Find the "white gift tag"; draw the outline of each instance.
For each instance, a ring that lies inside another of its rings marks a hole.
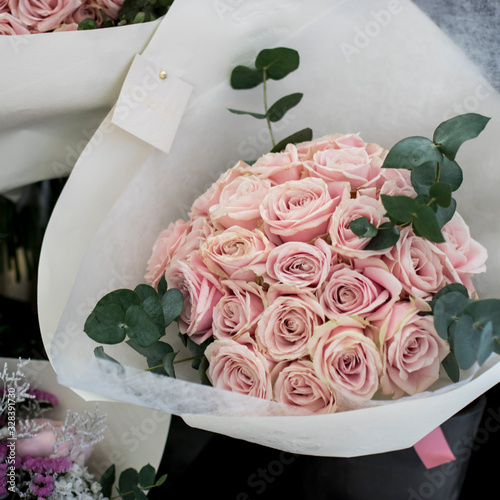
[[[168,68],[164,68],[143,56],[137,54],[133,61],[120,93],[111,122],[142,140],[167,153],[169,152],[192,91],[193,87],[174,75],[168,73]]]

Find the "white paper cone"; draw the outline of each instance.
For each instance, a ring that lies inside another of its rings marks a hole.
[[[472,235],[489,249],[488,273],[477,283],[481,297],[500,296],[496,277],[500,269],[500,258],[494,250],[500,233],[496,189],[499,179],[495,141],[500,132],[500,98],[457,47],[409,1],[299,2],[247,2],[224,16],[205,1],[177,1],[144,54],[175,72],[194,87],[193,95],[169,155],[155,151],[141,166],[137,156],[127,163],[124,152],[136,150],[146,157],[147,147],[117,129],[77,164],[55,210],[47,232],[40,271],[40,317],[52,317],[41,330],[62,384],[181,415],[190,425],[288,451],[323,456],[355,456],[408,448],[500,380],[500,366],[495,357],[472,382],[453,385],[395,402],[370,402],[371,408],[320,416],[284,416],[280,405],[198,385],[196,373],[187,366],[179,370],[180,381],[143,372],[144,362],[126,346],[108,346],[105,351],[126,365],[126,380],[113,373],[104,376],[93,360],[94,344],[82,331],[84,321],[99,298],[116,287],[132,288],[143,281],[145,266],[158,233],[171,222],[185,216],[192,202],[225,170],[240,160],[253,160],[270,149],[269,137],[262,122],[228,113],[227,108],[261,110],[261,90],[235,91],[229,87],[229,74],[236,64],[250,64],[261,49],[285,45],[298,50],[302,60],[298,70],[282,81],[269,84],[270,102],[293,92],[304,92],[302,103],[287,114],[277,140],[310,125],[316,138],[326,134],[359,132],[364,140],[389,148],[404,137],[415,135],[431,136],[436,126],[473,101],[473,111],[493,118],[479,138],[463,145],[457,158],[464,171],[465,182],[458,195],[458,210],[472,228]],[[177,343],[175,327],[167,332],[167,342]],[[445,376],[436,388],[450,383]]]

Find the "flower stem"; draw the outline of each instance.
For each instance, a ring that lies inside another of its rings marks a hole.
[[[268,127],[273,147],[276,145],[272,129],[270,120],[268,115],[267,94],[267,85],[266,72],[266,68],[264,68],[263,71],[263,85],[264,107],[266,116],[266,120]]]

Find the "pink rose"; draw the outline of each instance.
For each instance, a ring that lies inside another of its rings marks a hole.
[[[178,247],[173,254],[171,260],[188,260],[199,250],[201,246],[206,240],[210,236],[214,233],[214,229],[209,220],[204,217],[198,217],[191,221],[190,230],[188,231],[184,240]]]
[[[212,323],[213,309],[222,296],[222,292],[217,278],[212,275],[196,255],[190,261],[176,260],[167,269],[165,275],[169,288],[177,288],[182,292],[184,300],[183,309],[178,321],[180,333],[186,333],[195,342],[200,344],[212,335]]]
[[[334,390],[329,386],[319,379],[315,372],[311,361],[304,359],[303,360],[285,361],[278,364],[271,373],[271,378],[273,383],[274,399],[279,402],[298,408],[306,410],[311,413],[318,414],[334,413],[337,409],[336,396]]]
[[[245,344],[229,339],[216,340],[210,344],[204,352],[209,364],[206,375],[214,387],[246,395],[270,400],[272,396],[272,389],[270,373],[270,364],[262,354],[249,343]]]
[[[350,148],[353,147],[365,147],[366,143],[356,134],[334,134],[332,135],[327,135],[314,140],[300,143],[296,145],[298,156],[301,161],[311,160],[315,153],[319,151],[324,151],[334,149],[340,149],[346,147]]]
[[[167,267],[170,263],[175,252],[182,244],[185,240],[187,234],[191,228],[189,224],[182,220],[178,220],[174,223],[171,223],[168,228],[162,231],[153,245],[152,253],[147,264],[147,272],[145,276],[146,281],[156,288]]]
[[[273,246],[262,232],[258,230],[251,231],[237,226],[234,226],[222,232],[217,232],[207,238],[200,248],[200,254],[205,264],[210,271],[218,276],[225,278],[238,279],[250,281],[255,280],[257,276],[262,276],[265,271],[265,263]]]
[[[271,188],[261,204],[261,215],[264,221],[264,230],[271,241],[277,244],[289,241],[300,241],[307,242],[327,233],[330,219],[340,199],[331,199],[326,183],[322,179],[306,178],[296,181],[291,181]]]
[[[4,12],[10,13],[9,0],[0,0],[0,13],[6,13]]]
[[[411,172],[406,169],[382,168],[382,173],[377,184],[380,189],[381,194],[385,194],[390,196],[401,195],[412,197],[417,196],[411,183]]]
[[[108,19],[117,20],[119,11],[123,4],[124,0],[94,0],[98,7],[103,10]]]
[[[355,260],[354,268],[344,264],[340,264],[333,267],[328,279],[322,286],[317,295],[326,317],[330,319],[336,319],[343,316],[360,316],[372,320],[384,318],[395,302],[399,299],[402,288],[400,283],[389,271],[382,261],[376,258]]]
[[[93,451],[91,446],[81,448],[78,452],[72,451],[75,444],[82,445],[82,437],[77,437],[74,444],[72,438],[68,436],[67,440],[56,446],[56,442],[63,437],[63,432],[69,432],[64,429],[64,422],[49,419],[37,418],[30,421],[35,425],[42,428],[32,438],[19,438],[16,442],[16,454],[20,457],[25,457],[29,456],[36,457],[45,457],[52,458],[67,457],[82,466],[83,466]]]
[[[391,272],[401,283],[408,296],[413,296],[428,300],[443,287],[448,284],[461,281],[458,275],[449,262],[445,254],[435,244],[424,238],[415,235],[409,227],[402,230],[398,241],[383,258]]]
[[[334,251],[346,257],[361,258],[365,258],[380,255],[389,252],[390,249],[376,250],[364,250],[371,239],[357,236],[350,228],[349,223],[352,221],[361,217],[366,217],[370,223],[378,227],[381,223],[386,221],[385,214],[386,212],[380,200],[371,196],[363,195],[359,195],[355,198],[350,198],[344,197],[337,208],[332,217],[329,228],[329,232],[332,242],[331,244]]]
[[[54,30],[64,23],[65,19],[73,14],[82,4],[82,0],[38,0],[34,2],[31,0],[10,0],[10,7],[14,16],[31,29],[40,32],[46,32]]]
[[[258,321],[263,313],[267,303],[265,294],[262,288],[253,282],[226,280],[221,282],[224,289],[224,295],[215,306],[213,312],[213,336],[218,339],[231,338],[235,340],[245,333],[254,334]]]
[[[488,255],[486,248],[472,238],[469,227],[457,211],[453,217],[442,229],[446,243],[438,244],[437,247],[444,252],[453,267],[461,278],[468,278],[475,274],[486,272],[486,262]]]
[[[72,14],[65,19],[65,23],[73,23],[80,24],[83,20],[88,18],[94,20],[98,26],[102,25],[104,20],[102,15],[101,8],[95,1],[91,0],[82,0],[82,5],[75,10]]]
[[[352,190],[356,190],[363,187],[370,187],[375,185],[382,173],[382,160],[376,156],[370,157],[364,148],[353,148],[331,149],[316,152],[311,161],[306,161],[305,165],[312,177],[317,177],[322,179],[329,185],[341,182],[349,182]]]
[[[305,288],[315,291],[327,277],[334,257],[330,246],[323,239],[319,238],[312,244],[301,242],[288,242],[274,248],[270,253],[267,262],[267,277],[269,282],[274,283],[279,282],[301,288]]]
[[[255,335],[258,343],[269,355],[271,359],[278,361],[296,359],[307,354],[308,343],[313,334],[315,328],[323,322],[324,316],[321,307],[316,298],[311,292],[286,285],[277,285],[270,286],[267,296],[268,305],[258,323]]]
[[[301,179],[307,175],[304,165],[299,161],[296,146],[290,143],[283,152],[277,153],[269,153],[259,158],[252,166],[252,173],[264,179],[267,179],[274,184],[282,184],[289,181]]]
[[[379,340],[381,345],[384,368],[381,384],[384,394],[394,394],[394,398],[401,397],[405,392],[411,395],[419,393],[425,390],[439,378],[440,363],[450,351],[446,342],[436,333],[432,316],[421,316],[419,313],[426,309],[412,300],[411,302],[400,302],[395,305],[384,320],[376,324],[380,327]]]
[[[0,35],[29,35],[30,32],[26,25],[25,25],[15,17],[10,14],[11,13],[3,12],[0,15]]]
[[[271,182],[265,179],[261,179],[254,175],[246,175],[237,177],[223,188],[220,194],[219,203],[210,207],[208,215],[217,229],[224,229],[234,226],[239,226],[251,230],[255,229],[262,224],[259,207],[271,186]]]
[[[338,320],[328,322],[316,329],[310,343],[310,353],[312,357],[314,368],[320,379],[332,386],[343,399],[347,401],[366,400],[371,399],[379,387],[379,376],[382,370],[382,362],[380,354],[374,342],[364,334],[364,324],[353,318],[345,317]]]

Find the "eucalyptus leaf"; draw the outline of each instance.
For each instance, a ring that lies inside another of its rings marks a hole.
[[[122,307],[116,304],[106,304],[108,305],[96,306],[86,320],[84,326],[84,332],[93,340],[101,344],[117,344],[123,341],[126,337],[125,322],[125,313]]]
[[[480,340],[477,353],[477,358],[479,365],[483,365],[489,357],[495,350],[495,339],[493,333],[493,325],[491,321],[486,324],[481,334]]]
[[[158,284],[157,291],[159,297],[161,298],[165,294],[168,289],[168,284],[167,284],[165,276],[162,276]]]
[[[428,194],[431,186],[438,181],[446,183],[451,185],[453,191],[456,191],[460,186],[463,180],[463,174],[461,169],[455,161],[451,161],[444,156],[439,168],[439,177],[438,174],[438,162],[429,161],[411,170],[411,181],[415,191],[419,194]]]
[[[148,499],[147,495],[143,492],[141,488],[137,486],[133,486],[132,489],[133,492],[136,500],[146,500]]]
[[[484,116],[476,113],[469,113],[456,116],[440,124],[436,129],[433,136],[433,140],[443,154],[451,160],[454,160],[460,146],[466,141],[477,137],[483,130],[487,124],[490,118]]]
[[[160,341],[155,342],[147,347],[142,347],[132,340],[128,340],[126,343],[132,348],[140,354],[146,357],[146,360],[149,368],[156,367],[150,371],[154,373],[165,375],[167,375],[163,367],[163,360],[168,354],[173,352],[173,348],[167,343]]]
[[[462,314],[457,320],[453,334],[453,352],[460,368],[465,370],[471,367],[477,359],[477,353],[481,336],[481,332],[474,327],[474,321],[472,317],[466,314]]]
[[[90,18],[86,18],[81,21],[78,25],[77,31],[78,30],[91,30],[99,28],[98,24],[95,20]]]
[[[294,93],[281,98],[272,105],[267,112],[267,116],[271,122],[276,122],[282,119],[286,112],[294,107],[299,104],[303,96],[303,93]]]
[[[157,487],[162,485],[166,480],[168,476],[168,474],[163,474],[165,475],[160,476],[156,482],[155,485]]]
[[[109,293],[104,296],[97,302],[96,307],[105,305],[114,304],[119,306],[126,311],[130,306],[135,305],[139,305],[141,301],[139,297],[133,290],[127,289],[118,289]]]
[[[435,199],[436,203],[440,206],[445,208],[449,207],[451,202],[453,189],[451,185],[446,183],[440,182],[435,182],[430,186],[429,193],[430,196]]]
[[[433,310],[434,316],[434,325],[437,332],[441,338],[448,341],[449,333],[449,327],[453,322],[458,320],[459,316],[463,314],[467,306],[473,302],[472,300],[462,294],[461,291],[451,291],[440,296],[435,302]]]
[[[463,284],[459,283],[452,283],[445,286],[438,291],[433,297],[430,303],[431,309],[434,310],[435,305],[438,300],[445,295],[449,293],[456,292],[462,294],[465,298],[469,299],[469,293],[467,289]]]
[[[165,322],[165,326],[168,327],[168,325],[178,318],[182,312],[183,308],[183,296],[181,291],[177,289],[172,288],[165,293],[161,299],[161,302],[164,314]]]
[[[141,304],[142,308],[156,324],[163,336],[166,327],[162,304],[157,294],[153,296],[147,297]]]
[[[284,150],[288,144],[296,144],[298,143],[312,140],[313,134],[312,129],[308,128],[305,128],[291,135],[280,141],[272,148],[271,152],[275,153],[280,152]]]
[[[229,111],[234,114],[243,115],[249,115],[255,118],[260,119],[266,119],[266,114],[251,112],[239,110],[232,109],[228,108]]]
[[[414,218],[419,206],[419,205],[413,198],[405,196],[395,196],[381,195],[381,200],[390,218],[401,224],[405,224],[411,222]]]
[[[136,496],[132,492],[134,487],[138,487],[138,471],[132,468],[129,468],[122,471],[119,478],[118,485],[120,496],[125,500],[134,500]]]
[[[442,362],[442,365],[450,379],[455,383],[460,380],[460,369],[455,357],[451,351],[444,359]]]
[[[377,235],[378,231],[376,226],[369,222],[368,218],[364,217],[359,218],[354,220],[349,223],[349,227],[355,235],[361,238],[365,237],[368,238],[372,238]]]
[[[167,375],[168,376],[174,378],[176,377],[175,373],[174,364],[174,359],[178,353],[179,352],[170,352],[164,356],[162,361],[164,369]]]
[[[386,157],[382,166],[384,168],[402,168],[411,170],[429,161],[440,162],[442,159],[442,154],[431,140],[424,137],[417,136],[413,136],[401,140],[392,147]]]
[[[441,232],[441,227],[434,211],[429,205],[420,205],[416,211],[416,213],[413,219],[413,228],[418,235],[436,243],[444,243],[445,240]]]
[[[500,299],[485,299],[473,301],[465,308],[464,313],[471,315],[476,323],[483,327],[485,327],[488,322],[492,322],[495,337],[496,336],[500,336]]]
[[[393,223],[385,222],[378,227],[378,231],[376,236],[372,238],[364,248],[366,250],[379,250],[392,247],[399,240],[400,234],[399,230],[395,227]]]
[[[300,63],[300,58],[298,52],[293,49],[281,47],[262,50],[257,56],[255,63],[256,70],[265,70],[267,78],[268,77],[275,80],[280,80],[298,68]]]
[[[448,207],[442,207],[438,206],[436,212],[436,218],[441,229],[445,224],[451,220],[456,211],[457,204],[456,199],[452,198]]]
[[[140,347],[148,347],[158,340],[165,332],[160,330],[154,321],[141,306],[130,306],[126,312],[125,321],[127,328],[127,333],[130,339],[137,343]]]
[[[263,75],[262,71],[258,71],[254,69],[241,65],[234,68],[231,74],[230,82],[232,89],[249,89],[253,88],[257,86],[263,82]]]
[[[153,296],[157,296],[157,294],[156,290],[152,287],[146,284],[140,284],[135,287],[134,292],[138,295],[140,302],[142,302],[149,297]]]
[[[138,480],[140,486],[144,489],[148,489],[154,486],[156,473],[155,469],[152,465],[148,464],[143,466],[139,472]]]
[[[112,488],[114,484],[116,477],[116,469],[115,464],[111,464],[102,475],[98,483],[101,485],[101,491],[102,495],[106,498],[111,498],[112,492]]]

